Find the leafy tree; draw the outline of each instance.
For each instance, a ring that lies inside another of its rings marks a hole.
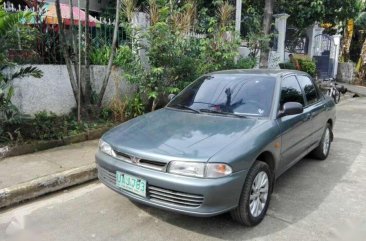
[[[316,22],[325,23],[330,23],[334,25],[345,21],[350,18],[356,17],[362,7],[362,0],[277,0],[275,7],[275,13],[283,13],[291,14],[288,20],[288,24],[301,30],[305,29],[309,26]]]
[[[12,67],[15,67],[15,64],[9,61],[6,56],[6,48],[2,45],[0,48],[0,142],[3,138],[4,130],[3,125],[7,123],[12,123],[21,121],[22,116],[17,108],[12,104],[11,99],[14,93],[12,85],[12,80],[16,78],[21,78],[31,76],[38,78],[42,77],[42,72],[36,68],[30,66],[21,68],[14,72]],[[32,16],[31,12],[25,12],[9,13],[3,10],[0,4],[0,43],[5,43],[9,42],[9,36],[13,36],[8,32],[21,28],[21,21],[29,21]]]

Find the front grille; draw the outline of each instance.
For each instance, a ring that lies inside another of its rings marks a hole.
[[[168,203],[176,205],[192,207],[196,207],[200,206],[203,202],[203,197],[202,195],[198,195],[179,192],[171,190],[161,188],[149,185],[148,188],[148,194],[151,201],[155,201]]]
[[[114,189],[118,189],[116,185],[116,174],[109,171],[99,166],[98,169],[98,175],[99,179],[103,181],[106,185]]]
[[[154,186],[147,184],[147,197],[150,201],[155,202],[164,203],[182,206],[187,207],[199,207],[203,203],[204,197],[201,195],[185,193]],[[99,179],[109,187],[115,190],[120,190],[116,185],[116,174],[105,169],[99,166],[98,169],[98,173]]]
[[[121,160],[129,163],[144,167],[156,170],[163,171],[164,171],[167,164],[168,163],[152,160],[140,159],[136,157],[128,155],[128,154],[116,151],[115,152],[117,156],[116,157]]]

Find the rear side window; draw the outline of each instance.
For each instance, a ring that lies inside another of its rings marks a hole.
[[[305,76],[300,76],[296,77],[298,78],[300,85],[303,90],[304,91],[308,106],[309,105],[310,105],[317,102],[319,99],[319,97],[315,86],[309,77]]]
[[[287,77],[282,80],[281,91],[280,106],[281,110],[283,106],[286,102],[298,102],[304,105],[304,100],[302,92],[298,82],[295,76],[289,76],[291,77]]]

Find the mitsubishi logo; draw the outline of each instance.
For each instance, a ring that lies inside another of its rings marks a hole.
[[[134,156],[130,156],[131,162],[135,164],[139,164],[140,160],[140,159]]]

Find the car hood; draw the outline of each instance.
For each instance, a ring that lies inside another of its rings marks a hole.
[[[217,152],[229,145],[245,134],[251,131],[266,120],[262,120],[249,118],[241,118],[229,116],[221,116],[209,114],[199,114],[166,108],[138,117],[120,125],[105,134],[102,139],[108,143],[117,151],[125,154],[137,156],[143,158],[149,158],[157,159],[162,161],[179,160],[206,161]]]

